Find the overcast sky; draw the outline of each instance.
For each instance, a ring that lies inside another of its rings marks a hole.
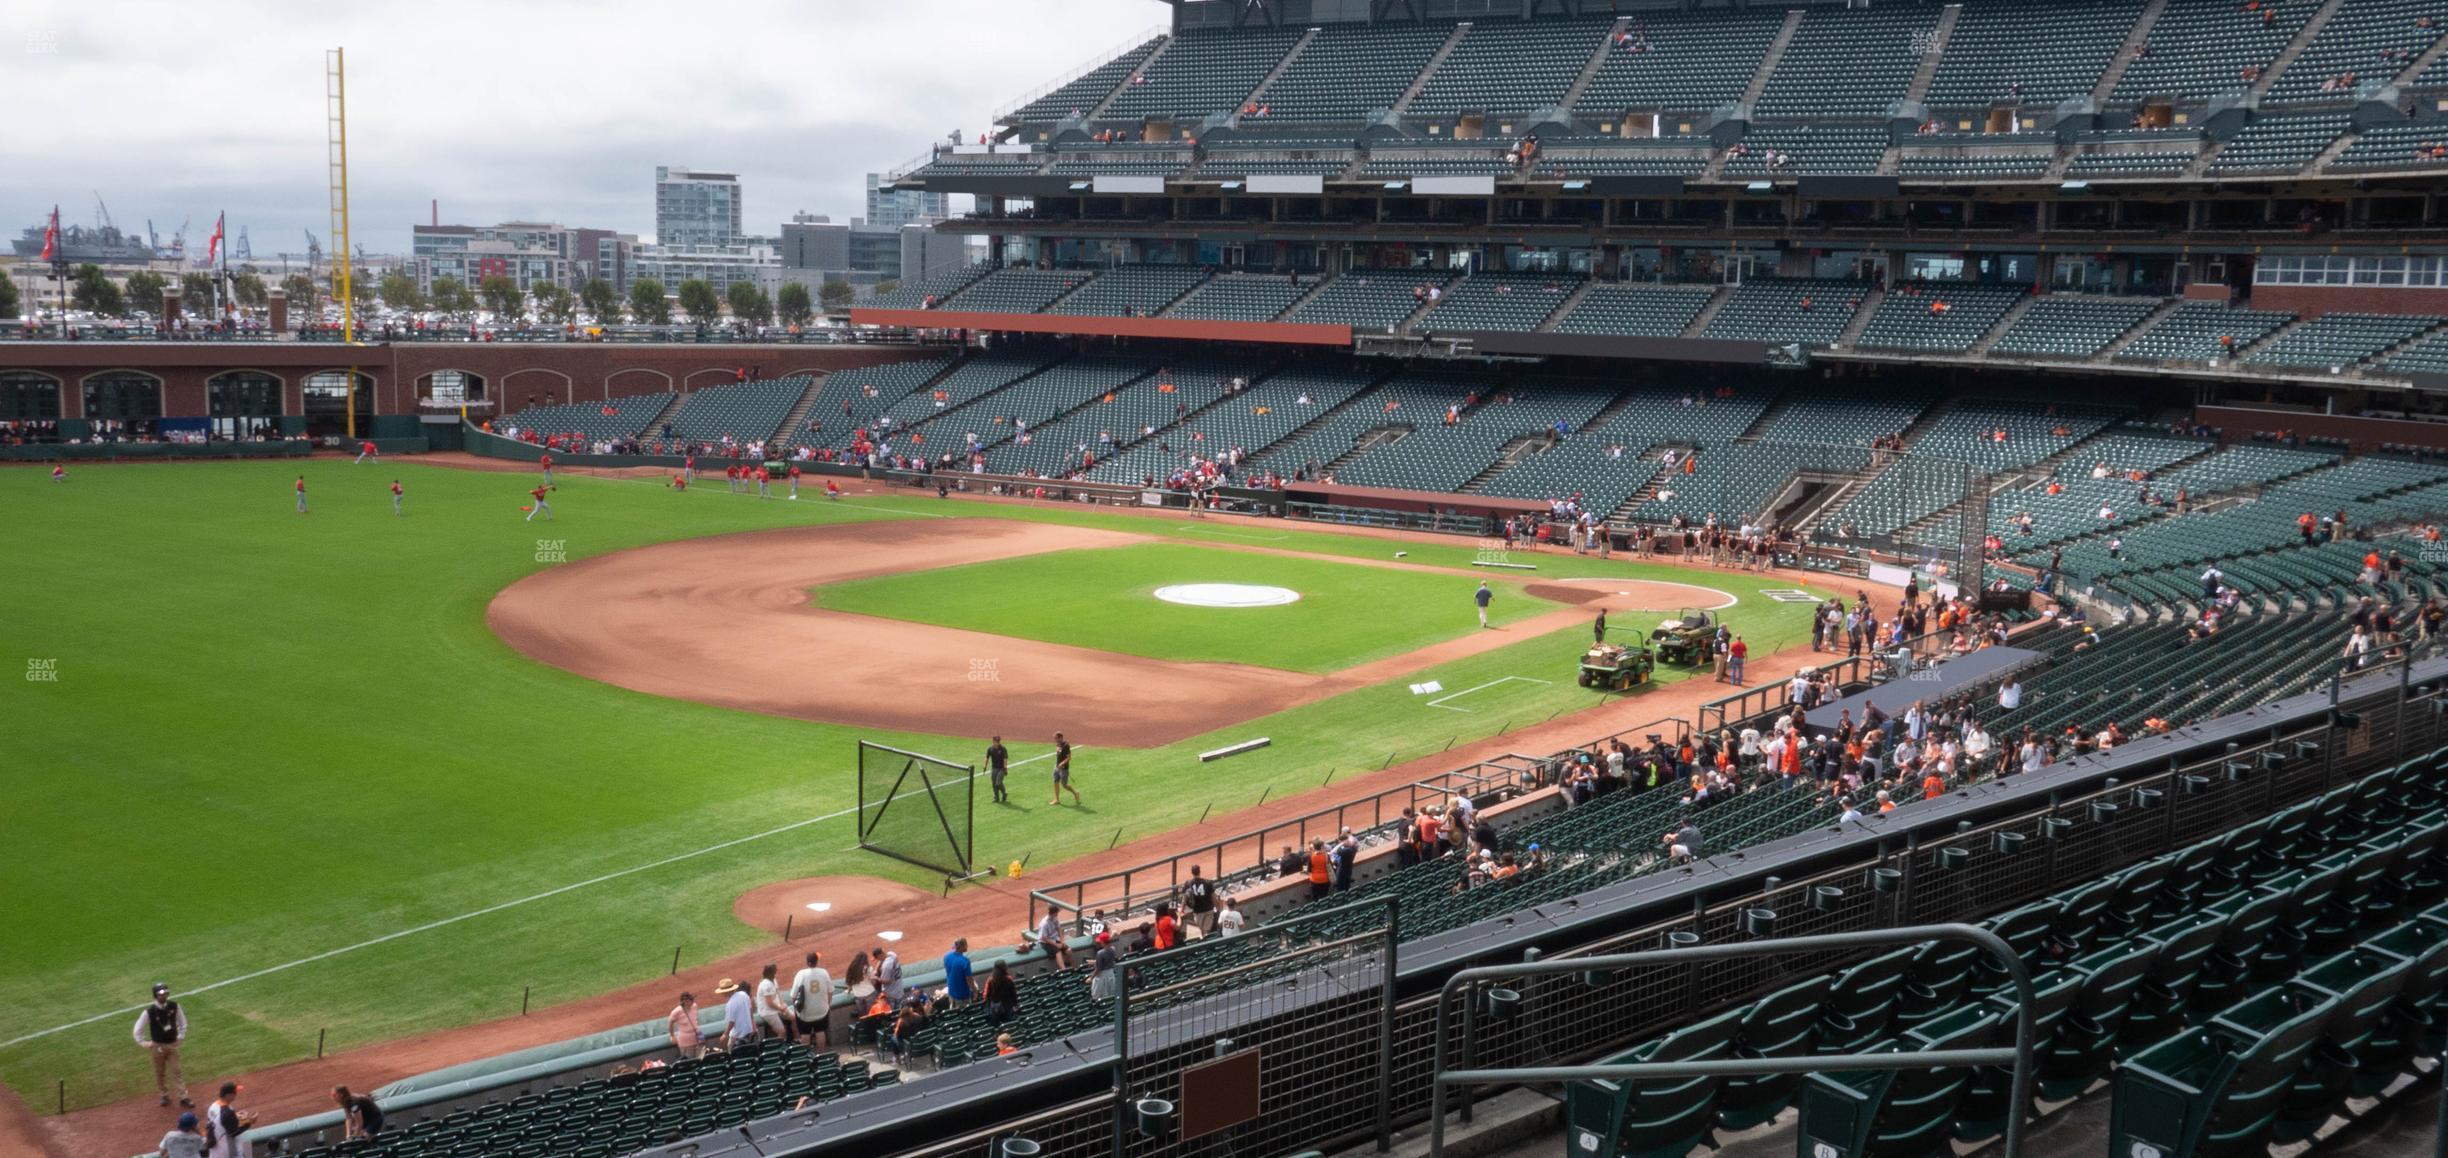
[[[652,168],[665,163],[741,174],[746,229],[764,235],[800,208],[845,221],[864,212],[863,173],[892,169],[956,128],[975,138],[994,111],[1166,20],[1159,0],[720,0],[688,4],[631,0],[514,0],[339,4],[314,0],[6,0],[0,3],[0,81],[14,97],[0,157],[0,232],[11,238],[60,204],[64,223],[93,224],[98,190],[120,228],[140,231],[149,217],[165,241],[185,218],[196,255],[217,211],[228,210],[231,236],[246,225],[258,261],[304,249],[303,228],[326,234],[324,50],[346,48],[352,234],[372,252],[401,252],[437,197],[445,224],[541,219],[652,234]]]

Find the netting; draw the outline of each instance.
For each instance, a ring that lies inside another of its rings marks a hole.
[[[858,818],[860,847],[954,876],[968,876],[972,867],[974,767],[863,740],[858,743]]]

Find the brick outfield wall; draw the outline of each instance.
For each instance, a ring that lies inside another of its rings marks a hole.
[[[153,375],[163,382],[163,414],[197,417],[209,413],[207,380],[232,369],[266,373],[284,382],[284,414],[304,414],[302,381],[317,373],[355,368],[373,381],[376,415],[416,414],[416,384],[435,371],[454,370],[482,376],[489,396],[514,413],[530,394],[554,393],[560,402],[599,400],[727,384],[745,367],[769,377],[840,372],[930,356],[940,351],[902,346],[732,345],[629,345],[613,343],[408,343],[351,348],[319,343],[0,343],[0,371],[28,369],[60,380],[62,418],[83,418],[82,381],[107,370],[134,370]]]

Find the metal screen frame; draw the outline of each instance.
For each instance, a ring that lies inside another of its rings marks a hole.
[[[858,848],[946,874],[947,884],[975,875],[974,825],[976,766],[964,765],[933,756],[862,739],[857,741],[857,811]],[[938,864],[913,853],[880,846],[869,838],[892,804],[915,794],[904,787],[913,773],[918,777],[926,798],[935,803],[954,865]],[[900,767],[882,797],[882,805],[870,813],[870,752],[899,757]],[[959,772],[960,793],[958,818],[945,812],[937,783],[926,773],[930,767]]]

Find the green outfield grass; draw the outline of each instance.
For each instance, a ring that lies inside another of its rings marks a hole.
[[[813,590],[817,601],[826,608],[1176,661],[1242,663],[1294,671],[1332,672],[1476,630],[1473,577],[1165,543],[1045,554],[826,585]],[[1300,601],[1278,606],[1238,608],[1194,607],[1158,600],[1153,593],[1162,586],[1206,582],[1283,586],[1299,593]],[[1559,606],[1523,593],[1515,580],[1499,578],[1489,620],[1500,625]]]
[[[926,872],[851,849],[854,736],[972,760],[971,739],[864,732],[639,695],[525,660],[484,628],[484,605],[502,587],[553,562],[668,540],[774,527],[957,514],[1108,526],[1192,544],[1241,537],[1322,557],[1389,557],[1389,542],[1257,523],[1171,521],[1064,506],[944,503],[930,496],[796,503],[565,476],[552,525],[520,520],[529,476],[323,461],[74,467],[65,486],[38,469],[0,470],[0,513],[21,550],[0,574],[0,662],[57,680],[9,679],[1,693],[11,806],[0,810],[0,882],[11,930],[0,942],[0,1043],[0,1077],[46,1111],[62,1078],[71,1109],[150,1091],[124,1015],[158,978],[184,990],[252,976],[186,999],[196,1033],[186,1064],[194,1081],[311,1056],[322,1031],[331,1050],[516,1013],[526,985],[539,1008],[665,975],[677,947],[684,967],[771,941],[730,915],[737,893],[782,878],[856,872],[933,885]],[[1593,703],[1568,675],[1584,635],[1575,626],[1413,675],[1471,692],[1436,708],[1393,681],[1151,751],[1080,751],[1076,772],[1086,807],[1051,809],[1028,790],[1011,806],[979,805],[977,860],[997,865],[1026,856],[1037,867],[1245,806]],[[1809,608],[1756,599],[1757,580],[1728,574],[1702,580],[1747,597],[1729,616],[1762,652],[1800,640]],[[1668,568],[1542,555],[1541,575],[1679,576]],[[1259,733],[1275,741],[1220,776],[1195,764],[1195,751]],[[1465,567],[1475,544],[1405,545],[1415,562]],[[409,487],[407,518],[392,518],[384,486],[397,476]],[[289,481],[304,470],[315,513],[295,515]],[[1437,579],[1438,614],[1468,614]],[[1283,559],[1284,570],[1366,571]],[[79,1029],[14,1040],[106,1012]]]

